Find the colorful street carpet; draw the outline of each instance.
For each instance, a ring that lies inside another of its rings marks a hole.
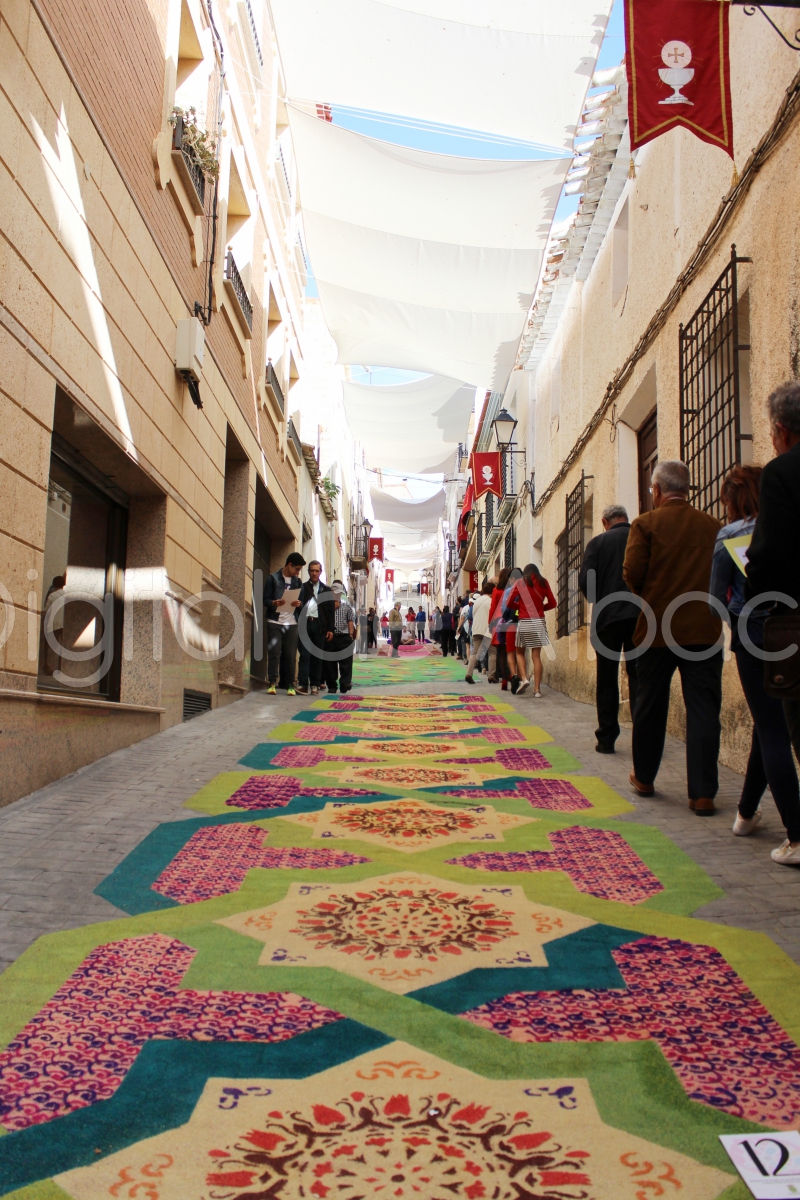
[[[381,652],[362,659],[356,656],[353,663],[353,683],[355,688],[378,687],[413,683],[450,684],[464,679],[465,667],[462,661],[452,656],[442,657],[438,649],[427,646],[400,646],[398,658],[391,657],[391,652],[381,648]]]
[[[765,935],[695,919],[693,912],[722,894],[703,871],[659,830],[631,820],[632,805],[503,700],[450,693],[408,696],[356,692],[312,703],[188,800],[186,818],[160,824],[96,890],[127,917],[43,937],[0,978],[0,1193],[21,1200],[391,1200],[743,1200],[747,1193],[718,1142],[719,1134],[800,1128],[800,970]]]

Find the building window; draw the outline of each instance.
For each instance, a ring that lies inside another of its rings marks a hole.
[[[512,524],[506,532],[504,542],[504,567],[513,567],[515,564],[515,530]]]
[[[751,260],[739,257],[732,246],[731,260],[689,322],[679,328],[681,456],[691,473],[693,503],[722,520],[725,515],[719,492],[725,475],[735,464],[749,460],[752,434],[742,427],[742,401],[740,385],[740,355],[750,351],[749,343],[741,341],[737,281],[737,264]]]
[[[87,693],[118,701],[120,685],[127,500],[123,493],[54,435],[49,481],[43,565],[43,597],[38,680],[40,689]]]
[[[566,518],[565,529],[557,541],[557,582],[558,586],[557,637],[563,637],[585,624],[585,602],[578,586],[578,576],[583,556],[584,548],[585,477],[582,473],[579,483],[566,497]]]
[[[638,452],[639,494],[639,503],[640,513],[651,511],[653,507],[653,499],[650,490],[652,483],[652,476],[658,461],[657,416],[656,409],[646,419],[637,434]]]

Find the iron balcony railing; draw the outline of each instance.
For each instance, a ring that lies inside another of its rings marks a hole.
[[[368,538],[356,528],[351,532],[350,545],[350,559],[358,561],[367,561],[368,545]]]
[[[263,57],[257,32],[256,24],[250,0],[244,0],[249,20],[250,31],[252,36],[256,53],[260,66],[263,67],[264,63]]]
[[[291,418],[287,421],[287,436],[294,444],[299,456],[302,460],[303,454],[302,444],[293,422]]]
[[[285,398],[276,372],[270,358],[266,366],[265,385],[271,392],[282,414],[285,412]]]
[[[194,190],[201,213],[205,202],[205,189],[206,177],[198,162],[192,146],[187,142],[184,135],[185,125],[183,117],[177,117],[173,130],[172,150],[180,153],[180,161],[185,169],[184,182],[188,175],[188,181]]]
[[[251,332],[253,327],[253,308],[235,261],[232,251],[229,248],[225,260],[225,270],[224,279],[233,293],[248,327]]]
[[[292,198],[292,190],[290,182],[289,175],[284,156],[282,147],[279,142],[277,149],[279,161],[281,166],[287,192],[289,197]]]

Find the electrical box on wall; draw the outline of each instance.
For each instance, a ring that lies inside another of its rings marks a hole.
[[[193,317],[177,321],[176,334],[175,369],[187,385],[193,402],[199,408],[203,407],[199,389],[199,382],[202,372],[205,338],[205,328],[198,318]]]

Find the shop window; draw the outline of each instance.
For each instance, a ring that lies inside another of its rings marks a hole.
[[[645,421],[637,433],[639,489],[639,505],[640,513],[651,511],[653,507],[653,499],[650,491],[653,473],[658,462],[657,411],[655,409]]]
[[[43,597],[38,680],[39,689],[93,694],[107,699],[119,700],[123,609],[124,563],[127,519],[127,498],[55,435],[49,478],[43,570]]]

